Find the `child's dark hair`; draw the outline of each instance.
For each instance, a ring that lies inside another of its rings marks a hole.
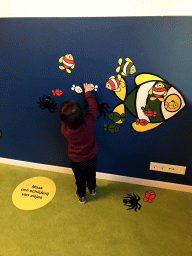
[[[73,130],[78,128],[79,127],[84,123],[85,123],[84,118],[83,112],[81,106],[77,102],[70,100],[68,100],[61,103],[59,109],[59,114],[61,119],[69,128]]]

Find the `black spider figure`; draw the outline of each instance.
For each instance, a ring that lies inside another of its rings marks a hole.
[[[107,110],[109,109],[106,108],[110,108],[107,103],[103,103],[99,104],[97,100],[97,104],[98,110],[100,114],[97,118],[98,120],[99,116],[100,118],[103,113],[104,115],[104,120],[106,116],[106,110],[109,114],[111,112]],[[88,107],[88,103],[87,103],[84,108],[84,109]],[[86,102],[87,102],[87,100],[83,100]],[[107,107],[105,107],[106,104]]]
[[[124,199],[123,202],[124,203],[127,205],[125,206],[132,207],[127,209],[128,210],[134,209],[137,213],[137,209],[139,209],[140,211],[141,205],[137,202],[141,199],[140,198],[137,194],[135,195],[133,192],[133,195],[128,194],[126,194],[130,196],[128,197],[123,197],[128,199]],[[130,205],[126,204],[129,203],[130,203]],[[136,196],[137,195],[138,198],[136,198]]]
[[[45,101],[44,97],[45,99],[45,94],[43,97],[43,99],[42,99],[39,97],[40,102],[38,102],[36,103],[41,105],[39,107],[44,110],[45,109],[47,108],[50,112],[55,112],[55,110],[58,109],[54,107],[58,104],[56,102],[54,105],[54,99],[52,99],[52,104],[51,101],[51,97],[50,95],[46,96],[46,101]]]

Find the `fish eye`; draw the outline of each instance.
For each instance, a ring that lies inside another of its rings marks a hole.
[[[68,59],[72,59],[72,55],[70,54],[68,54],[67,57]]]
[[[136,69],[134,65],[133,65],[130,70],[131,73],[135,73],[136,71]]]
[[[161,83],[159,83],[154,86],[157,88],[164,88],[165,86]]]

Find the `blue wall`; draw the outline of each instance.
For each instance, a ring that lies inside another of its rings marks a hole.
[[[97,97],[99,103],[107,102],[111,110],[121,102],[112,91],[106,89],[105,85],[109,77],[117,74],[118,59],[129,57],[135,64],[137,71],[133,76],[124,77],[128,85],[127,92],[135,88],[134,78],[137,74],[145,72],[161,76],[181,92],[186,102],[186,107],[179,113],[159,127],[144,133],[138,133],[132,129],[131,124],[136,119],[126,110],[126,120],[124,124],[118,126],[121,130],[117,133],[104,132],[103,123],[113,124],[107,115],[105,119],[103,115],[97,120],[94,127],[97,143],[99,147],[97,171],[107,173],[183,184],[192,185],[192,134],[191,130],[192,120],[192,89],[191,85],[192,71],[192,17],[115,17],[113,18],[1,18],[0,23],[0,127],[2,134],[0,141],[0,156],[6,158],[65,167],[71,167],[71,163],[68,157],[68,144],[66,138],[60,133],[61,121],[59,117],[59,109],[54,113],[50,113],[48,109],[42,110],[37,103],[44,95],[49,95],[54,98],[58,108],[61,102],[67,100],[75,100],[84,108],[84,93],[77,93],[71,89],[73,84],[83,87],[84,81],[98,86],[98,91],[92,91],[93,95]],[[187,167],[185,175],[149,171],[150,162],[157,162],[178,165],[183,165]],[[69,52],[74,56],[76,65],[71,74],[58,68],[59,64],[58,59]],[[53,96],[51,90],[62,89],[63,96]],[[83,112],[86,116],[87,109]]]

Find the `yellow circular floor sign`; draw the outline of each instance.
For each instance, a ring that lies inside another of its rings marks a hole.
[[[46,177],[35,177],[28,179],[18,185],[14,191],[12,195],[12,201],[15,206],[20,209],[25,210],[32,210],[40,208],[49,203],[53,198],[56,192],[56,186],[54,182],[50,179]]]

